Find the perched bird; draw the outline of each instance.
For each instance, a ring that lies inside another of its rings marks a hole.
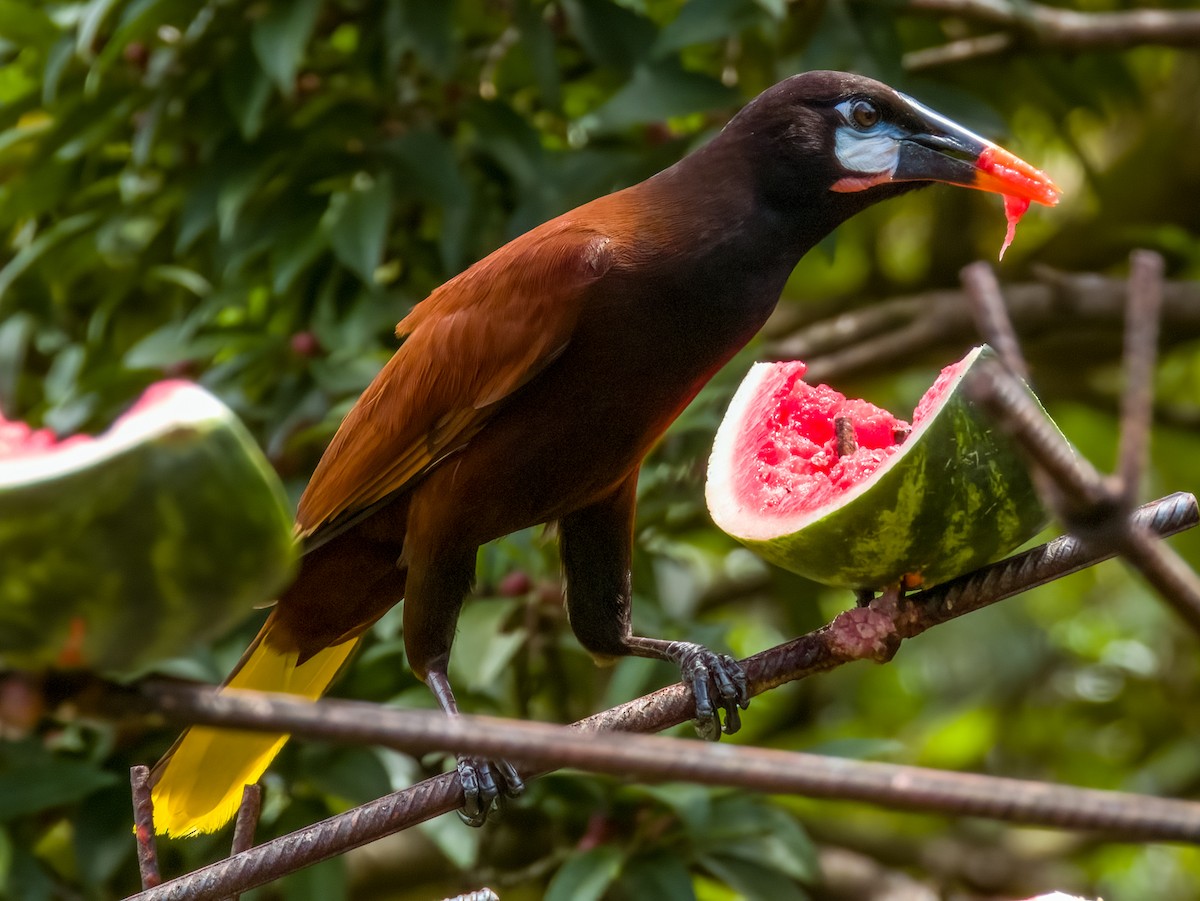
[[[403,634],[410,664],[449,715],[458,712],[446,672],[458,614],[472,583],[477,550],[483,543],[531,525],[557,521],[570,625],[581,644],[599,659],[633,655],[674,661],[695,693],[697,721],[708,738],[736,729],[747,699],[745,678],[736,662],[693,643],[636,636],[630,626],[630,569],[636,488],[641,459],[699,390],[764,325],[798,259],[853,213],[931,181],[960,185],[1050,204],[1058,192],[1042,172],[879,82],[845,73],[817,70],[788,78],[747,104],[711,142],[644,182],[586,204],[528,231],[438,288],[397,325],[403,343],[345,417],[299,502],[295,528],[305,548],[301,569],[225,685],[320,697],[368,627],[403,599]],[[244,784],[256,782],[287,737],[193,727],[155,767],[154,805],[159,829],[177,835],[215,830],[232,816]],[[499,792],[520,789],[518,774],[505,762],[460,758],[466,816],[479,822]]]

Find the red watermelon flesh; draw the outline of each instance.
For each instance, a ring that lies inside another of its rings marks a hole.
[[[49,428],[34,429],[25,422],[7,420],[0,412],[0,459],[9,460],[30,457],[46,458],[97,441],[97,436],[77,434],[61,439]],[[135,438],[131,433],[146,430],[136,415],[160,405],[169,406],[176,395],[188,399],[194,390],[190,382],[179,380],[167,380],[150,385],[138,399],[113,425],[101,438],[108,440],[124,437]]]
[[[86,436],[78,435],[59,441],[52,429],[34,429],[24,422],[6,420],[0,413],[0,459],[12,459],[29,456],[36,456],[60,451],[64,448],[91,440]]]
[[[734,465],[740,482],[734,489],[744,507],[778,515],[793,515],[815,510],[831,503],[857,484],[866,480],[895,454],[911,430],[909,423],[862,399],[850,399],[827,385],[810,386],[802,380],[808,366],[801,361],[776,364],[769,376],[774,383],[760,386],[755,409],[748,411],[748,421],[762,423],[762,430],[744,432],[734,452],[734,459],[745,461],[745,465]],[[912,427],[919,426],[966,364],[961,362],[945,368],[917,406]],[[846,417],[852,426],[855,448],[839,447],[835,422]]]

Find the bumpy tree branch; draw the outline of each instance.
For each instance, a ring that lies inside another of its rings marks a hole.
[[[1144,45],[1183,47],[1200,46],[1200,10],[1139,9],[1116,11],[1082,12],[1031,2],[1007,2],[1003,0],[908,0],[902,5],[906,11],[949,16],[997,27],[1002,31],[961,39],[941,46],[906,54],[904,64],[909,70],[920,70],[1003,52],[1020,44],[1074,51],[1123,49]]]

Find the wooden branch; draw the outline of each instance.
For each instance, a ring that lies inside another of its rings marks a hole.
[[[1003,0],[908,0],[901,7],[906,12],[951,16],[1000,28],[999,32],[954,41],[944,45],[907,54],[903,61],[906,68],[915,71],[1000,53],[1020,44],[1071,51],[1128,49],[1136,46],[1151,45],[1187,48],[1200,46],[1200,11],[1150,9],[1092,12],[1080,12],[1032,2],[1007,2]]]
[[[931,355],[958,350],[980,339],[966,291],[947,289],[894,298],[862,309],[827,314],[788,327],[788,331],[769,340],[766,354],[773,359],[803,359],[809,364],[808,379],[818,382],[842,380],[895,371]],[[1005,304],[1036,378],[1039,367],[1061,363],[1061,342],[1085,330],[1102,329],[1112,333],[1113,360],[1117,359],[1127,306],[1127,281],[1088,274],[1068,274],[1042,268],[1038,281],[1003,285]],[[1167,281],[1162,298],[1162,341],[1164,349],[1200,337],[1200,281]],[[1060,343],[1049,352],[1039,353],[1041,346]],[[1078,359],[1070,362],[1078,369]]]

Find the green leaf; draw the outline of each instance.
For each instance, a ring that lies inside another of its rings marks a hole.
[[[659,785],[636,786],[636,792],[651,797],[670,808],[689,832],[700,833],[707,829],[713,814],[713,792],[709,787],[684,783],[668,783]]]
[[[392,184],[389,176],[372,177],[366,173],[358,173],[350,190],[334,192],[320,224],[328,236],[336,257],[366,284],[374,285],[374,272],[382,262],[391,210]]]
[[[67,239],[89,228],[99,220],[99,213],[87,212],[68,217],[57,222],[38,235],[35,239],[16,253],[0,271],[0,310],[3,310],[3,301],[13,282],[44,254]]]
[[[470,869],[478,858],[485,829],[466,829],[456,816],[442,816],[420,824],[418,828],[452,864],[462,870]],[[421,689],[429,694],[422,684]]]
[[[653,22],[630,9],[609,0],[564,0],[562,5],[575,35],[593,60],[601,65],[628,70],[645,58],[656,37],[656,30]]]
[[[267,14],[255,22],[251,29],[251,41],[261,69],[268,74],[284,97],[290,97],[294,94],[296,73],[313,32],[321,5],[320,0],[275,0]]]
[[[221,73],[221,93],[226,106],[233,115],[244,138],[249,142],[257,137],[262,130],[265,113],[271,96],[271,81],[249,48],[243,46]]]
[[[74,820],[72,839],[76,859],[83,882],[95,885],[104,884],[126,865],[133,866],[135,846],[129,834],[130,813],[127,809],[130,797],[129,786],[119,782],[89,796]]]
[[[25,356],[34,333],[35,319],[28,313],[20,312],[0,321],[0,415],[7,413],[13,416],[15,412],[13,404],[16,398],[19,380],[24,366]]]
[[[89,763],[56,756],[32,741],[0,743],[0,822],[79,801],[93,792],[117,782],[116,776]]]
[[[76,51],[79,56],[86,59],[90,59],[96,46],[99,33],[104,20],[113,7],[117,4],[117,0],[91,0],[91,2],[85,3],[79,21],[76,37]]]
[[[440,208],[442,220],[439,232],[439,244],[443,265],[447,271],[454,272],[462,267],[470,209],[470,191],[457,164],[455,150],[452,144],[440,135],[430,130],[415,130],[388,145],[389,151],[408,168],[410,175],[406,185],[414,195],[429,200]]]
[[[529,59],[532,71],[545,105],[555,110],[561,103],[561,81],[558,64],[555,55],[555,39],[543,13],[544,6],[525,0],[521,0],[516,9],[516,22],[521,34],[520,46]]]
[[[61,891],[37,857],[20,845],[14,845],[9,873],[5,883],[0,883],[0,895],[6,898],[21,899],[21,901],[55,901],[62,897]]]
[[[294,872],[280,880],[281,895],[287,901],[327,901],[333,899],[347,897],[347,865],[344,857],[336,857]]]
[[[386,45],[390,70],[396,70],[406,52],[412,52],[437,76],[448,79],[453,73],[456,48],[454,37],[454,12],[456,4],[451,0],[432,2],[428,0],[389,0],[382,24],[388,37]]]
[[[677,854],[665,853],[639,854],[630,859],[620,876],[619,884],[622,894],[626,897],[636,899],[654,899],[658,901],[693,901],[696,897],[691,875],[686,865]]]
[[[36,6],[14,0],[0,0],[0,36],[19,46],[32,46],[43,47],[48,45],[58,38],[60,31],[51,18],[41,9]]]
[[[699,862],[702,867],[747,898],[766,899],[773,901],[807,901],[808,896],[792,879],[777,870],[763,867],[738,858],[714,854],[703,856]]]
[[[360,804],[380,797],[393,790],[387,772],[374,751],[368,748],[330,748],[322,746],[305,747],[300,753],[304,770],[317,788],[323,793],[352,804]]]
[[[628,83],[596,110],[580,119],[578,126],[591,133],[616,131],[635,125],[664,121],[676,117],[734,104],[738,98],[735,92],[709,76],[685,70],[672,59],[638,65]]]
[[[504,677],[513,659],[520,651],[528,637],[524,629],[504,630],[504,623],[512,614],[515,607],[519,602],[515,600],[494,600],[484,604],[467,605],[460,617],[460,633],[456,642],[456,652],[451,661],[452,682],[473,691],[494,694],[502,691],[505,684]]]
[[[614,846],[603,845],[570,857],[556,873],[547,888],[543,901],[598,901],[618,877],[624,861],[624,853]]]
[[[727,39],[765,20],[767,15],[755,0],[690,0],[673,20],[660,32],[653,48],[653,55],[664,56],[685,47],[706,42]]]
[[[273,292],[280,295],[286,294],[292,287],[300,275],[326,251],[329,243],[328,237],[321,228],[319,220],[313,221],[307,217],[297,220],[286,228],[283,235],[273,243],[270,253]]]

